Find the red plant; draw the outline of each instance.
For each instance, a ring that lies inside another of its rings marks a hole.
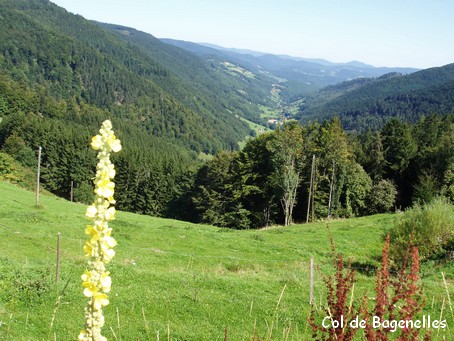
[[[376,291],[376,302],[374,310],[374,318],[380,322],[380,326],[376,327],[371,320],[372,314],[367,311],[367,301],[366,297],[364,298],[361,313],[364,318],[367,322],[365,332],[367,340],[388,340],[388,334],[393,333],[393,340],[396,335],[396,340],[418,340],[420,329],[407,327],[406,323],[402,322],[403,327],[395,328],[397,326],[383,325],[383,321],[413,321],[422,308],[423,304],[421,299],[422,295],[422,291],[417,282],[419,281],[419,257],[418,248],[412,245],[412,237],[409,241],[403,264],[396,278],[392,280],[390,279],[389,264],[389,250],[390,238],[388,234],[385,240],[382,252],[381,269],[377,272]],[[423,338],[426,340],[430,339],[430,333],[426,333]],[[407,270],[409,262],[411,266]]]
[[[396,278],[392,279],[390,275],[389,256],[390,236],[386,237],[382,252],[381,268],[376,273],[376,295],[375,306],[370,313],[367,307],[367,296],[364,297],[358,313],[355,315],[353,305],[347,303],[354,284],[354,271],[349,263],[345,271],[342,255],[335,255],[334,243],[330,232],[330,239],[335,271],[334,276],[323,277],[327,290],[327,307],[324,312],[331,317],[331,321],[344,321],[343,326],[336,328],[326,328],[321,324],[315,323],[315,310],[313,306],[308,320],[313,332],[313,338],[319,340],[337,340],[341,341],[352,340],[357,330],[348,323],[359,316],[365,321],[364,330],[366,339],[372,341],[386,341],[391,334],[394,340],[417,340],[422,329],[410,327],[417,314],[421,311],[423,306],[422,299],[422,289],[418,286],[419,276],[419,257],[418,248],[412,245],[412,240],[409,242],[403,264]],[[430,332],[426,332],[423,340],[430,340]]]
[[[336,255],[334,242],[328,226],[329,234],[333,259],[333,264],[336,271],[334,275],[326,277],[323,274],[322,277],[327,289],[327,308],[324,310],[326,315],[330,317],[330,324],[332,324],[331,328],[326,328],[321,324],[315,323],[315,311],[313,306],[311,309],[311,314],[308,321],[313,331],[313,338],[317,340],[334,340],[345,341],[352,340],[357,330],[350,327],[349,322],[356,316],[353,307],[348,305],[348,299],[354,284],[354,271],[351,266],[350,261],[345,269],[343,257],[340,253]]]

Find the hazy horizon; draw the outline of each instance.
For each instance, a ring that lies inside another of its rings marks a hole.
[[[329,0],[325,1],[283,0],[279,2],[264,0],[250,0],[245,3],[238,0],[212,2],[207,0],[188,2],[181,0],[171,0],[153,3],[145,0],[134,0],[127,2],[116,0],[80,0],[75,2],[71,0],[51,0],[56,4],[75,14],[79,14],[88,19],[131,27],[150,34],[156,37],[213,44],[228,48],[245,49],[267,53],[311,59],[322,59],[335,63],[345,63],[356,61],[378,67],[411,67],[421,69],[445,65],[454,62],[454,46],[451,34],[454,30],[454,22],[451,17],[454,12],[454,2],[446,0],[434,2],[415,0],[369,2]]]

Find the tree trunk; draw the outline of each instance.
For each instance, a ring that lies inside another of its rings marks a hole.
[[[331,219],[332,200],[332,199],[334,187],[335,173],[335,163],[333,160],[333,167],[332,176],[330,184],[329,200],[328,207],[328,219]]]
[[[311,203],[313,187],[313,178],[315,162],[315,155],[313,155],[312,160],[311,172],[310,183],[308,199],[307,212],[306,219],[306,223],[308,223],[309,219]]]

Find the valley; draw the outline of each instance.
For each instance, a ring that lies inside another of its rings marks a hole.
[[[454,64],[424,69],[401,67],[376,67],[356,61],[341,63],[157,37],[132,27],[88,20],[46,0],[0,0],[0,263],[0,340],[74,340],[86,321],[83,304],[87,297],[106,308],[104,334],[113,340],[305,340],[335,333],[331,330],[314,330],[327,315],[358,312],[363,317],[388,309],[382,318],[422,319],[424,315],[447,321],[447,327],[431,331],[433,340],[454,339],[452,314],[454,215]],[[106,271],[98,275],[99,287],[90,282],[84,253],[103,251],[110,230],[95,231],[85,216],[99,186],[108,206],[91,206],[89,216],[116,218],[111,223],[116,255]],[[121,141],[121,150],[110,157],[114,169],[89,146],[104,121],[110,120],[115,134],[107,144]],[[315,261],[313,302],[310,306],[311,259]],[[355,341],[379,331],[359,330]],[[386,337],[408,338],[408,331],[401,330]],[[392,243],[382,249],[389,232]],[[34,190],[40,184],[39,205]],[[109,179],[92,183],[95,176]],[[62,266],[57,273],[57,253]],[[86,233],[93,239],[87,248]],[[59,232],[62,245],[56,246]]]

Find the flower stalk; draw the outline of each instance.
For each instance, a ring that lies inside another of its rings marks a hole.
[[[101,330],[104,324],[104,317],[101,308],[109,304],[108,294],[111,288],[111,277],[105,266],[115,255],[113,248],[117,243],[111,235],[112,230],[107,223],[115,218],[115,209],[112,205],[116,203],[113,197],[115,185],[113,181],[115,174],[114,166],[110,160],[110,153],[121,151],[121,144],[114,134],[111,122],[107,120],[102,123],[99,134],[92,138],[91,147],[98,152],[97,156],[98,160],[94,182],[94,202],[87,209],[85,215],[93,221],[86,227],[85,232],[90,238],[84,245],[84,253],[87,259],[87,268],[81,276],[84,296],[89,299],[85,309],[85,329],[80,332],[78,339],[86,341],[103,341],[107,339],[101,335]]]

